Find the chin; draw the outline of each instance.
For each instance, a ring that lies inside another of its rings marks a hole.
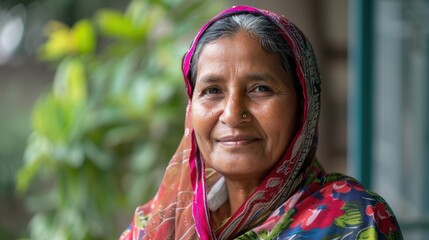
[[[217,164],[210,164],[216,171],[220,173],[226,177],[231,177],[231,178],[243,176],[251,176],[256,177],[260,174],[262,169],[266,169],[265,168],[264,166],[256,167],[261,164],[257,164],[255,160],[247,160],[243,161],[237,160],[237,158],[234,159],[226,162],[225,161],[221,162],[217,162]]]

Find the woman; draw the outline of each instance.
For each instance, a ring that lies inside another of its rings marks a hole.
[[[240,5],[224,11],[205,25],[197,35],[190,49],[183,58],[183,71],[189,102],[186,113],[185,133],[176,153],[171,160],[157,194],[150,202],[137,209],[133,221],[119,239],[341,239],[403,239],[398,224],[390,208],[380,196],[364,189],[355,179],[339,174],[326,174],[315,158],[317,143],[317,124],[320,111],[320,81],[317,63],[311,45],[302,33],[289,20],[270,12]]]

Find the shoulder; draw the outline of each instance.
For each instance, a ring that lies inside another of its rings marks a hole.
[[[324,200],[331,203],[335,202],[340,208],[343,214],[335,221],[338,226],[359,225],[360,229],[360,234],[365,235],[365,234],[378,236],[379,238],[384,239],[384,237],[396,239],[402,239],[402,237],[397,220],[391,208],[385,200],[385,199],[378,194],[363,187],[356,179],[340,174],[328,174],[321,179],[321,187],[319,193]]]
[[[320,174],[310,182],[306,184],[286,201],[260,226],[253,231],[258,236],[275,236],[279,239],[392,239],[403,239],[398,223],[391,209],[384,199],[379,195],[366,189],[357,180],[341,174]]]
[[[385,199],[379,195],[379,194],[365,188],[360,182],[353,178],[339,173],[333,174],[328,174],[323,177],[320,182],[321,182],[319,192],[325,197],[330,197],[343,200],[349,202],[359,203],[359,205],[370,204],[382,203],[387,205]]]

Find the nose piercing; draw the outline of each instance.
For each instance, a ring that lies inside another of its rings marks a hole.
[[[242,116],[243,119],[247,118],[247,114],[245,113],[243,113]]]

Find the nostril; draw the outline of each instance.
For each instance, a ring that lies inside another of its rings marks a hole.
[[[246,101],[245,103],[245,98],[246,97],[241,94],[236,93],[228,96],[228,98],[225,102],[225,104],[223,107],[223,111],[220,117],[221,122],[232,127],[236,127],[237,126],[243,122],[246,122],[249,117],[249,113],[247,110]]]

